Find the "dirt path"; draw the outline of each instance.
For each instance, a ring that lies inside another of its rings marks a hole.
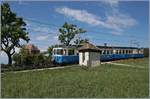
[[[74,65],[70,66],[63,66],[57,67],[45,68],[37,69],[27,70],[17,71],[13,71],[10,73],[18,73],[27,72],[36,71],[49,70],[57,69],[61,69],[69,67],[73,67]],[[4,74],[6,73],[2,73],[0,74]],[[7,73],[8,73],[8,72],[7,71]]]

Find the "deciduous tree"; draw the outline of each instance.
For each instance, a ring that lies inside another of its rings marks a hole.
[[[70,45],[70,42],[74,39],[75,35],[82,33],[83,33],[87,32],[81,28],[77,28],[77,26],[72,24],[70,24],[66,22],[65,22],[63,26],[59,29],[60,34],[59,37],[60,42],[66,46]]]
[[[27,42],[29,41],[28,32],[26,32],[26,27],[25,29],[26,24],[21,17],[17,17],[17,15],[11,11],[10,7],[8,3],[2,3],[1,6],[1,50],[5,52],[7,54],[8,58],[8,64],[11,65],[12,63],[12,56],[15,52],[15,47],[21,47],[20,41],[21,39],[27,41]]]

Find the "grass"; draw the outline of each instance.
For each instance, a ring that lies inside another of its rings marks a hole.
[[[142,66],[146,68],[148,68],[148,64],[149,62],[148,58],[136,58],[138,59],[133,59],[121,60],[115,61],[115,63],[119,63],[131,65],[138,66]]]
[[[38,98],[42,97],[57,98],[70,98],[74,97],[80,98],[78,97],[91,98],[105,98],[103,97],[112,98],[110,97],[117,98],[128,97],[133,98],[137,97],[142,98],[144,98],[148,97],[149,91],[148,92],[149,86],[149,84],[148,69],[144,69],[125,67],[111,65],[107,64],[104,64],[97,67],[86,69],[78,66],[63,68],[65,69],[50,70],[36,71],[32,72],[16,73],[5,73],[1,75],[2,79],[1,80],[1,86],[2,90],[1,91],[2,97],[8,98],[11,97],[16,98],[14,97],[20,98],[18,97],[26,98],[30,97],[31,98]],[[139,62],[141,62],[142,67],[143,66],[147,66],[148,68],[148,59],[144,58],[146,59],[141,59],[142,61],[139,61],[139,59],[133,61],[136,63],[133,65],[140,65]],[[127,61],[131,61],[129,60],[124,60]],[[130,65],[130,62],[126,62],[129,63]]]

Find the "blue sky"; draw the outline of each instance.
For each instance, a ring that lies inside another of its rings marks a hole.
[[[108,43],[108,45],[117,46],[137,46],[136,43],[139,43],[139,47],[148,47],[148,10],[149,6],[148,5],[148,1],[126,1],[110,0],[106,0],[104,1],[83,1],[85,2],[77,1],[64,2],[46,1],[41,1],[37,2],[33,1],[32,2],[22,1],[15,1],[9,2],[11,8],[13,12],[17,13],[18,16],[23,17],[25,21],[27,24],[27,30],[29,33],[30,41],[29,43],[35,44],[42,51],[46,50],[50,45],[57,44],[61,44],[58,40],[58,36],[59,34],[58,29],[66,22],[73,24],[75,24],[78,26],[88,31],[84,34],[80,34],[81,38],[88,38],[90,42],[96,45],[103,45],[104,43]],[[3,58],[2,62],[4,63],[8,60],[7,59],[6,55],[1,55]]]

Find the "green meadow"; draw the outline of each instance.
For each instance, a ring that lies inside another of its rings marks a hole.
[[[16,73],[10,72],[5,73],[1,75],[1,94],[3,98],[9,98],[9,97],[13,98],[17,97],[18,98],[68,98],[80,98],[78,97],[85,98],[118,98],[126,98],[124,97],[135,98],[137,97],[142,98],[148,98],[149,94],[149,81],[148,58],[145,58],[141,59],[137,59],[123,60],[117,61],[115,62],[121,63],[128,64],[136,66],[143,66],[146,68],[137,68],[121,66],[118,65],[102,64],[99,66],[91,68],[85,68],[78,66],[67,67],[62,69],[48,70],[39,71],[21,72]]]

